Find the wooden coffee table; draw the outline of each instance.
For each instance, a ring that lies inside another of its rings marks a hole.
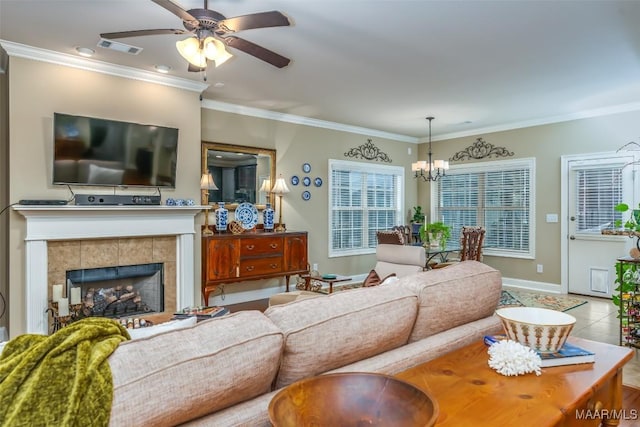
[[[534,426],[599,426],[601,421],[606,426],[618,425],[621,418],[627,419],[638,415],[632,408],[622,408],[622,366],[632,358],[633,351],[627,348],[571,337],[568,341],[596,353],[596,363],[543,368],[541,377],[531,374],[514,377],[503,376],[488,366],[487,346],[480,341],[395,375],[432,394],[438,402],[440,410],[437,426],[505,426],[515,425],[519,427]]]

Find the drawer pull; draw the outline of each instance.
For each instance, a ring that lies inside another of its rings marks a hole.
[[[255,245],[251,245],[253,244],[250,245],[246,245],[246,248],[249,250],[253,250],[255,247]]]
[[[272,249],[276,249],[278,246],[278,244],[276,243],[271,243],[270,246]]]
[[[276,264],[272,264],[270,265],[271,269],[277,269],[278,267],[278,265]]]
[[[250,272],[254,270],[256,268],[253,266],[248,266],[245,268],[247,269],[245,270]]]

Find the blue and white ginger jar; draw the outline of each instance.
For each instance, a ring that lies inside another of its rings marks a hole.
[[[274,228],[274,211],[271,207],[271,203],[266,203],[266,207],[263,211],[263,222],[264,230],[268,231],[272,231]]]
[[[216,228],[218,232],[226,231],[228,222],[228,209],[225,208],[225,202],[218,202],[218,207],[215,211],[215,222]]]

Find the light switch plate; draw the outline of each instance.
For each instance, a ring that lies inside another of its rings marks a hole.
[[[556,214],[546,214],[546,222],[549,223],[557,223],[558,221],[558,215]]]

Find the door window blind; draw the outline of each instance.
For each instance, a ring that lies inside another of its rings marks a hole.
[[[622,219],[622,213],[614,211],[614,207],[622,201],[622,179],[621,166],[607,166],[605,167],[595,167],[576,170],[575,193],[576,201],[576,233],[600,233],[601,229],[613,226],[615,220]]]

